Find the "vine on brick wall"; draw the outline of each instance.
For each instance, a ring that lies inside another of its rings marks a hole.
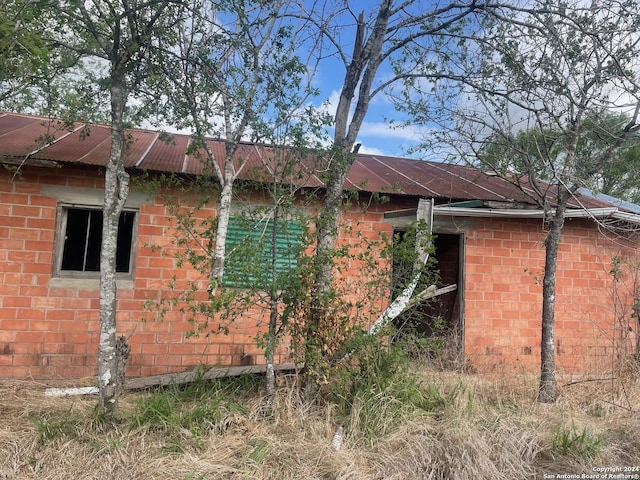
[[[153,189],[160,194],[173,223],[171,245],[162,247],[162,254],[173,258],[177,269],[163,297],[149,300],[145,307],[161,320],[170,312],[178,310],[192,326],[187,336],[226,335],[235,323],[253,321],[261,328],[253,340],[264,353],[268,363],[273,360],[276,352],[288,354],[293,361],[306,363],[306,373],[316,384],[327,385],[357,364],[360,341],[354,342],[385,309],[393,291],[399,291],[411,280],[416,253],[415,242],[416,228],[411,228],[400,238],[378,230],[369,208],[385,199],[367,197],[368,203],[360,205],[358,198],[352,198],[347,206],[350,212],[342,217],[338,242],[332,261],[337,274],[326,305],[328,313],[314,340],[320,340],[317,358],[305,358],[305,346],[308,342],[306,320],[310,313],[315,264],[315,218],[309,213],[317,201],[315,192],[276,192],[273,188],[267,199],[256,185],[247,184],[237,188],[235,220],[248,226],[259,225],[264,235],[254,235],[229,250],[225,281],[207,290],[213,258],[216,223],[210,199],[213,185],[204,178],[194,182],[172,177],[156,179]],[[268,235],[286,228],[294,223],[300,226],[300,242],[291,245],[271,240]],[[390,325],[383,335],[371,340],[384,349],[394,331]],[[292,259],[291,268],[286,274],[276,268],[276,257]],[[435,278],[431,262],[425,269],[421,285],[431,285]]]

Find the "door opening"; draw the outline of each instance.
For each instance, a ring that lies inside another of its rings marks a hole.
[[[451,285],[458,285],[455,290],[434,297],[413,306],[394,320],[397,339],[410,334],[422,340],[421,344],[425,345],[426,350],[433,350],[434,355],[439,351],[444,349],[458,354],[462,353],[463,345],[464,320],[463,283],[464,234],[439,233],[435,235],[433,241],[435,252],[434,256],[435,262],[434,268],[437,273],[437,277],[434,281],[437,288],[445,287]],[[407,266],[403,265],[401,259],[394,258],[394,295],[400,282],[399,275],[406,274]],[[398,231],[393,238],[402,243],[405,237],[403,231]],[[420,284],[414,295],[419,295],[421,290],[429,287],[430,282]]]

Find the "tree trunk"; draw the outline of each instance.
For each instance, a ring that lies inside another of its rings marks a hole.
[[[315,290],[322,294],[326,292],[331,285],[333,263],[332,258],[333,249],[337,234],[338,222],[343,195],[343,187],[351,167],[355,159],[355,154],[349,153],[347,146],[335,146],[332,152],[331,159],[330,175],[327,185],[323,208],[320,214],[317,237],[317,249],[316,253],[319,270],[316,280]]]
[[[331,158],[332,163],[329,180],[327,181],[326,194],[323,208],[318,219],[317,242],[315,257],[316,273],[312,292],[311,307],[307,321],[305,336],[305,367],[311,367],[308,371],[315,371],[314,367],[321,361],[323,355],[322,347],[325,342],[324,338],[325,332],[333,331],[328,324],[329,320],[327,316],[333,277],[333,255],[343,194],[343,186],[355,156],[342,146],[334,146]],[[307,395],[313,398],[315,389],[313,385],[317,379],[311,375],[307,379]]]
[[[270,301],[270,317],[267,344],[265,351],[266,363],[266,392],[268,397],[272,397],[275,393],[275,371],[274,360],[276,344],[276,335],[278,315],[278,303],[276,299],[272,297]]]
[[[555,375],[555,348],[554,344],[555,328],[556,271],[561,234],[565,220],[565,213],[567,198],[567,192],[561,192],[558,199],[558,204],[549,223],[549,230],[545,243],[545,269],[543,281],[542,333],[541,346],[541,375],[537,401],[544,403],[552,403],[556,401],[558,395],[557,390],[557,383]]]
[[[118,359],[116,353],[116,254],[119,217],[128,195],[129,177],[124,168],[122,160],[125,149],[125,142],[123,118],[127,95],[124,72],[113,71],[110,90],[111,96],[111,149],[105,173],[105,188],[103,210],[103,223],[100,265],[100,335],[98,357],[99,408],[108,415],[114,414],[117,408]]]
[[[371,97],[372,86],[383,57],[382,50],[391,12],[392,0],[382,0],[379,5],[376,21],[368,39],[366,38],[366,23],[362,12],[358,18],[351,61],[347,66],[335,117],[335,129],[333,147],[330,153],[329,175],[326,184],[325,197],[317,228],[316,273],[312,294],[311,307],[307,321],[305,336],[305,365],[309,367],[321,360],[324,330],[330,331],[327,309],[333,278],[333,255],[343,194],[343,188],[350,169],[354,161],[358,146],[352,151],[355,142],[367,112]],[[353,102],[357,92],[356,106],[352,109]],[[309,378],[306,386],[311,387]]]
[[[271,263],[270,267],[271,271],[271,284],[269,294],[269,299],[270,315],[268,331],[268,336],[265,355],[267,364],[266,375],[266,389],[268,397],[272,397],[275,393],[275,377],[274,358],[277,341],[277,331],[279,314],[278,309],[279,299],[277,271],[278,248],[277,235],[280,220],[279,207],[277,201],[277,185],[275,185],[273,198],[275,200],[272,220],[273,224],[270,241],[271,243]]]
[[[213,265],[211,275],[211,280],[210,291],[214,292],[218,284],[222,280],[224,272],[224,267],[226,255],[226,241],[228,226],[230,218],[232,200],[233,178],[233,174],[229,172],[225,172],[225,177],[222,184],[222,188],[219,199],[220,203],[218,210],[217,226]]]

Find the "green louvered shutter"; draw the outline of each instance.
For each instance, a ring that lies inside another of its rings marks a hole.
[[[265,288],[272,284],[271,265],[274,221],[270,219],[263,219],[259,220],[241,217],[232,217],[229,222],[226,247],[227,256],[225,266],[225,285],[234,287],[255,288]],[[289,273],[297,264],[296,255],[301,245],[302,227],[300,222],[292,221],[279,221],[276,236],[276,273],[279,278]]]

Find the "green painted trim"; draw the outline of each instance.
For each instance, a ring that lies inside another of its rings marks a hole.
[[[481,200],[467,200],[469,201],[464,201],[456,202],[448,204],[438,205],[439,206],[453,207],[460,208],[473,208],[482,207],[483,205],[483,201]]]

